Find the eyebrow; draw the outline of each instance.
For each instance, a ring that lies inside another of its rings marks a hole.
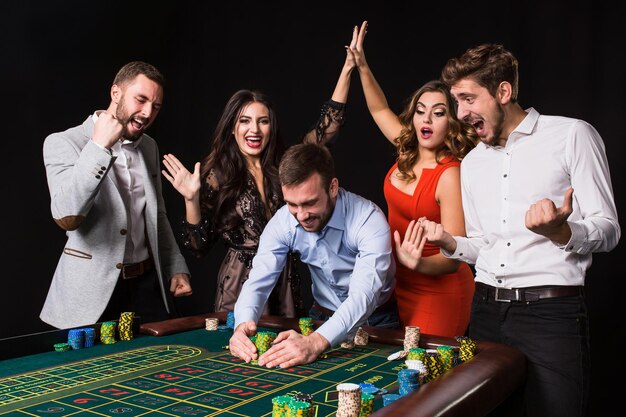
[[[442,102],[438,102],[440,103],[436,103],[431,107],[447,107],[447,104]],[[425,104],[419,101],[417,102],[417,106],[419,106],[428,107]]]
[[[305,201],[304,201],[299,204],[289,201],[285,199],[285,202],[289,205],[301,206],[305,205],[309,205],[313,204],[319,200],[319,198],[315,198]]]
[[[242,115],[239,116],[240,119],[244,118],[247,119],[253,119],[254,117],[242,114]],[[271,117],[268,115],[265,115],[257,117],[257,121],[259,119],[268,119]]]

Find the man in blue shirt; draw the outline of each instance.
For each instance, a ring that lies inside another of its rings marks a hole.
[[[286,205],[279,209],[264,229],[248,280],[244,284],[235,308],[235,331],[230,340],[230,352],[248,362],[257,358],[257,349],[249,338],[256,333],[256,324],[272,289],[285,265],[289,251],[298,252],[302,261],[309,266],[312,283],[312,292],[315,302],[310,311],[312,318],[327,320],[312,334],[305,336],[292,330],[280,333],[271,348],[258,359],[259,366],[286,367],[312,362],[325,350],[353,337],[359,326],[366,325],[392,328],[400,326],[393,291],[395,284],[395,265],[392,257],[390,229],[384,214],[374,203],[339,187],[332,157],[327,148],[314,144],[298,144],[288,149],[279,165],[279,176]]]

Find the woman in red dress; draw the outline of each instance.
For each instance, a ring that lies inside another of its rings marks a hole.
[[[425,217],[441,224],[452,234],[465,235],[460,183],[460,160],[477,144],[477,137],[472,127],[457,120],[452,98],[447,87],[441,81],[430,81],[413,93],[402,113],[398,116],[390,109],[383,91],[377,82],[365,59],[363,44],[367,26],[365,21],[360,29],[356,28],[358,40],[356,46],[347,48],[354,55],[369,111],[382,133],[397,149],[398,158],[384,179],[384,193],[388,208],[388,219],[395,241],[394,254],[397,265],[396,295],[400,317],[404,325],[419,326],[422,333],[452,337],[464,335],[467,330],[474,287],[473,273],[469,265],[443,257],[438,247],[421,239],[417,248],[409,241],[412,234],[421,233],[419,219]],[[421,251],[421,256],[414,256],[416,250]]]

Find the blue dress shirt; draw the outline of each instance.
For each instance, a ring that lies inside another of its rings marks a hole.
[[[313,299],[321,306],[335,311],[334,315],[316,330],[334,347],[355,333],[377,307],[385,303],[392,295],[395,284],[395,265],[392,257],[390,228],[382,210],[371,201],[340,188],[334,210],[328,223],[320,232],[307,232],[299,224],[286,205],[279,209],[266,226],[260,237],[259,247],[248,279],[244,284],[235,307],[235,325],[252,320],[257,322],[263,311],[264,306],[286,263],[289,251],[299,252],[302,262],[308,265],[311,274]]]

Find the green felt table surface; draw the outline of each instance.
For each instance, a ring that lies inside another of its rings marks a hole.
[[[273,397],[301,392],[313,395],[316,416],[334,416],[337,409],[337,385],[342,382],[369,383],[389,393],[397,392],[398,371],[405,368],[403,361],[389,361],[386,357],[402,348],[404,333],[402,329],[392,330],[366,327],[370,343],[352,349],[334,348],[312,363],[284,369],[269,369],[241,361],[225,349],[232,331],[208,331],[204,329],[206,317],[217,317],[224,325],[226,313],[208,313],[161,322],[140,324],[131,340],[61,352],[54,351],[53,344],[67,341],[68,330],[58,331],[0,340],[0,386],[0,416],[212,416],[231,417],[254,416],[271,417]],[[488,414],[523,384],[525,377],[525,359],[519,351],[501,344],[479,341],[476,356],[383,408],[381,394],[377,396],[372,417],[410,416],[479,416]],[[258,329],[279,332],[286,329],[298,330],[298,320],[264,315]],[[460,346],[455,339],[421,334],[420,347],[433,349],[441,345]]]

